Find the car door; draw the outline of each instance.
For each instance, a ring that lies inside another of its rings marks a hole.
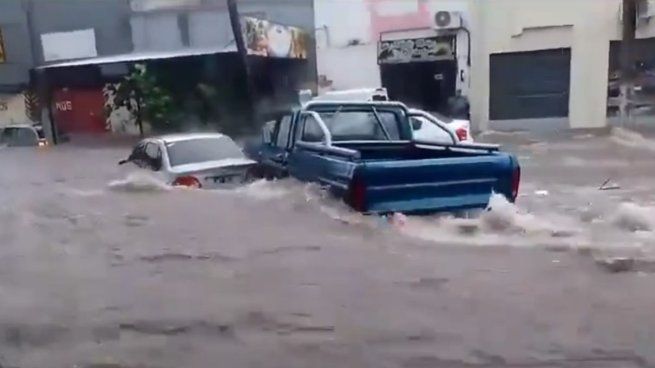
[[[291,132],[292,118],[292,114],[288,114],[276,121],[274,130],[269,143],[263,145],[261,155],[261,164],[267,177],[283,177],[287,176],[287,158]]]

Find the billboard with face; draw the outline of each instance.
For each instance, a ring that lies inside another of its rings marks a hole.
[[[269,21],[250,17],[242,17],[242,27],[244,36],[244,40],[249,55],[255,55],[267,57],[305,59],[307,58],[307,33],[299,28],[295,27],[276,24]]]

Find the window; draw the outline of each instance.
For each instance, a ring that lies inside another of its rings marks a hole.
[[[410,118],[413,126],[419,128],[413,130],[414,139],[422,141],[444,144],[455,144],[452,134],[444,128],[425,118],[420,116],[414,116]]]
[[[291,115],[285,115],[280,121],[278,126],[278,130],[276,140],[276,146],[282,148],[286,148],[288,144],[291,125]]]
[[[148,143],[145,148],[145,153],[148,158],[153,160],[157,159],[161,157],[161,152],[157,144],[153,143]]]
[[[160,170],[162,165],[161,152],[159,146],[155,143],[150,142],[146,144],[145,149],[146,166],[156,171]]]
[[[171,166],[178,166],[187,164],[221,160],[233,158],[244,158],[244,155],[240,148],[228,137],[224,136],[215,138],[201,138],[172,142],[166,144],[166,148]]]
[[[367,111],[347,111],[325,112],[319,112],[319,114],[326,124],[332,135],[333,141],[364,140],[382,141],[387,140],[400,140],[400,134],[399,123],[395,113],[390,111],[371,110]]]
[[[302,137],[302,140],[308,142],[322,142],[324,139],[324,133],[319,124],[313,116],[307,115],[305,119]]]

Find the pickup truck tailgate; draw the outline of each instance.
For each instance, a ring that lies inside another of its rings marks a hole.
[[[391,160],[362,162],[357,168],[351,186],[353,191],[359,195],[360,207],[366,212],[378,213],[387,212],[430,212],[463,210],[487,207],[492,192],[503,194],[510,200],[514,200],[518,184],[519,166],[511,156],[501,153],[486,155],[476,155],[461,157],[412,160]]]

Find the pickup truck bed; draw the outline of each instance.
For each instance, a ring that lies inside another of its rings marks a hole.
[[[329,148],[319,144],[298,143],[288,165],[290,174],[302,180],[315,181],[328,188],[336,195],[341,197],[356,210],[367,213],[387,213],[391,212],[424,213],[485,208],[493,191],[504,195],[512,202],[516,197],[520,175],[519,163],[510,155],[492,150],[433,146],[418,144],[414,142],[372,142],[350,143],[335,143]]]

